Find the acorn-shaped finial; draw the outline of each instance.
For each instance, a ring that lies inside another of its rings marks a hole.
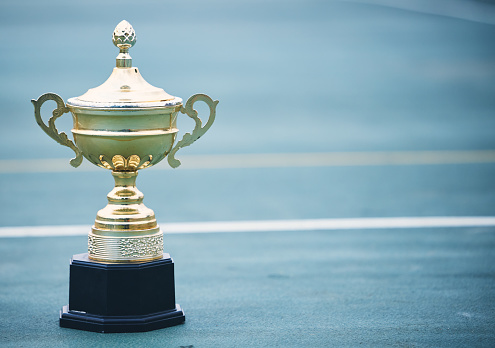
[[[129,48],[131,48],[136,42],[136,35],[134,30],[131,24],[125,20],[122,20],[116,27],[113,33],[112,38],[113,44],[120,49],[120,52],[116,59],[116,67],[132,67],[132,59],[128,52]]]

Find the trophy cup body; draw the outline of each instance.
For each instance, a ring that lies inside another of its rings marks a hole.
[[[36,121],[46,133],[60,144],[70,147],[77,156],[69,162],[75,168],[81,164],[83,157],[95,165],[112,171],[116,187],[107,195],[108,205],[98,212],[93,226],[88,234],[88,253],[73,256],[70,267],[69,305],[64,307],[60,315],[60,326],[99,332],[120,332],[147,331],[183,323],[185,318],[180,306],[175,303],[174,273],[173,262],[169,255],[163,253],[163,233],[157,224],[154,212],[143,204],[143,195],[135,186],[138,171],[155,165],[165,158],[174,169],[181,164],[174,156],[178,150],[193,143],[209,129],[215,118],[216,101],[204,94],[192,95],[184,105],[181,98],[171,96],[162,89],[152,86],[144,80],[136,67],[132,67],[132,60],[127,50],[136,43],[136,34],[128,22],[122,21],[116,28],[113,35],[113,42],[121,50],[116,60],[116,66],[107,81],[79,97],[71,98],[66,103],[57,94],[47,93],[33,101]],[[73,114],[73,141],[56,129],[55,120],[66,113]],[[177,118],[183,112],[196,122],[192,133],[187,133],[177,142]],[[48,100],[56,101],[57,106],[46,126],[41,117],[41,105]],[[205,102],[209,107],[208,121],[204,125],[193,107],[197,101]]]

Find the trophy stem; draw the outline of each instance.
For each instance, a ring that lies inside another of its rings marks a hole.
[[[112,175],[115,181],[115,186],[113,190],[107,195],[108,201],[110,205],[121,206],[128,206],[132,204],[138,204],[142,203],[144,196],[136,187],[136,181],[138,173],[137,171],[132,171],[126,172],[113,171]]]
[[[108,202],[107,206],[98,212],[93,228],[88,237],[88,249],[89,259],[107,262],[138,262],[149,261],[161,258],[163,253],[163,234],[158,225],[153,211],[142,203],[144,196],[135,186],[138,171],[113,171],[112,174],[115,180],[115,187],[107,196]]]

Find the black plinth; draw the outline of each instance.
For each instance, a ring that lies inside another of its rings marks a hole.
[[[103,263],[89,260],[87,253],[72,256],[70,269],[69,306],[64,306],[60,314],[60,326],[64,327],[97,332],[131,332],[148,331],[181,324],[185,321],[185,316],[179,305],[175,304],[174,264],[169,254],[164,254],[162,259],[149,262],[137,263]]]

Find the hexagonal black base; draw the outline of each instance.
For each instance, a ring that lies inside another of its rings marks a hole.
[[[174,264],[169,254],[164,254],[162,259],[149,262],[135,263],[103,263],[89,260],[87,253],[73,256],[70,266],[69,306],[64,306],[60,314],[60,326],[64,327],[97,332],[129,332],[148,331],[180,324],[185,321],[185,316],[179,305],[175,304],[174,269]]]
[[[173,326],[184,323],[185,319],[184,313],[178,304],[175,310],[138,316],[105,316],[93,315],[85,313],[72,311],[68,310],[68,306],[64,306],[60,314],[60,327],[78,329],[88,331],[106,333],[131,332],[143,332]]]

